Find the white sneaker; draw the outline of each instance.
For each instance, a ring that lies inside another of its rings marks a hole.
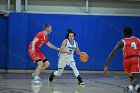
[[[35,85],[42,85],[43,83],[38,79],[33,79],[31,83]]]
[[[35,73],[32,73],[32,77],[35,78]],[[38,80],[42,81],[42,80],[39,76]]]

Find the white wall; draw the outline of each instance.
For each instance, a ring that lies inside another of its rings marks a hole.
[[[138,0],[137,2],[133,0],[128,1],[128,0],[110,0],[89,0],[89,13],[85,13],[85,0],[28,0],[28,11],[25,12],[30,12],[39,13],[37,12],[44,13],[52,13],[73,14],[85,14],[102,15],[118,15],[135,16],[140,16],[140,3]],[[0,0],[0,10],[2,10],[6,11],[7,9],[7,0]],[[24,0],[22,0],[22,11],[24,11]],[[11,4],[14,5],[14,0],[11,0]],[[11,10],[14,10],[14,6],[11,6]]]

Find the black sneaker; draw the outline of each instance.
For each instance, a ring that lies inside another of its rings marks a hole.
[[[50,77],[49,78],[49,82],[52,82],[55,76],[53,73],[55,72],[51,73]]]
[[[123,89],[124,93],[132,93],[132,91],[127,87],[126,87]]]
[[[78,84],[81,85],[85,85],[85,83],[83,82],[81,77],[80,76],[79,74],[77,78],[78,80]]]
[[[140,93],[140,86],[137,91],[137,93]]]
[[[83,82],[78,82],[79,85],[85,85],[85,82],[81,81]]]

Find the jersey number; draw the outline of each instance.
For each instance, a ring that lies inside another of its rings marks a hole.
[[[137,46],[135,42],[132,42],[131,45],[132,48],[137,49]]]

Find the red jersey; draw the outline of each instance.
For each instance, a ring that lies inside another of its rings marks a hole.
[[[137,38],[133,36],[134,37],[126,38],[122,39],[123,43],[124,41],[123,54],[124,58],[131,56],[140,56],[140,40]]]
[[[48,37],[46,36],[44,32],[38,32],[38,34],[33,38],[38,38],[39,39],[37,43],[36,41],[35,48],[35,50],[39,50],[39,49],[44,43],[48,43],[49,41]],[[30,44],[30,48],[32,48],[32,41]]]

